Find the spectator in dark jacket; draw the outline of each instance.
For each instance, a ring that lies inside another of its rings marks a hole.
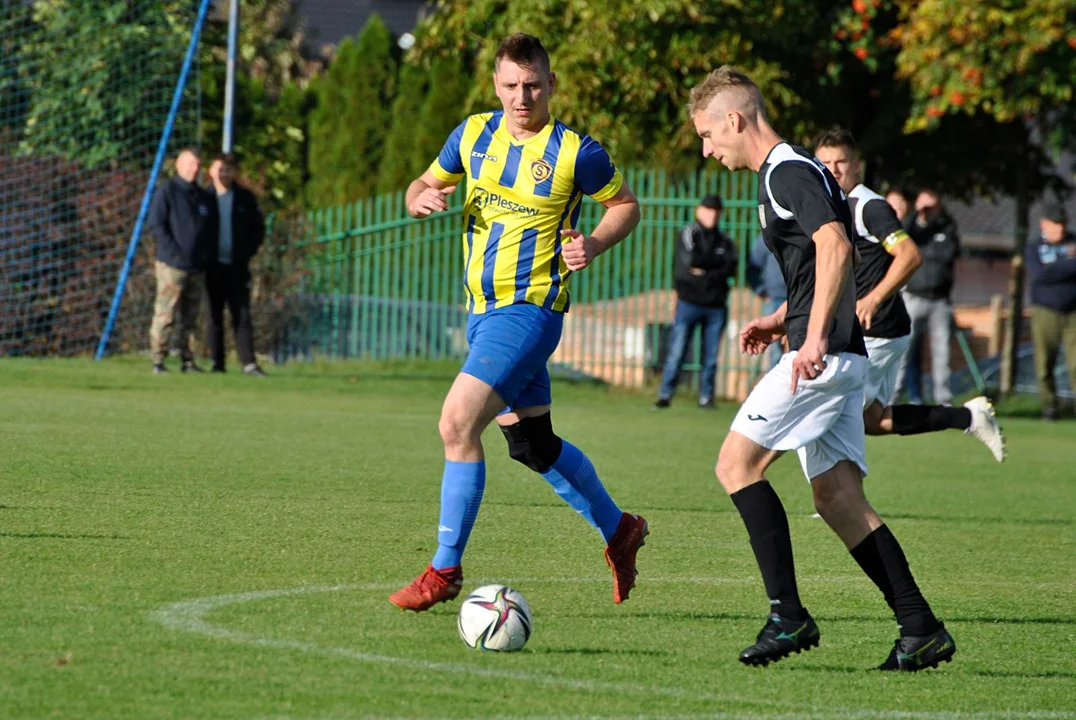
[[[250,287],[251,276],[248,264],[263,242],[265,231],[264,220],[255,196],[250,190],[235,182],[236,160],[234,155],[227,153],[218,156],[211,164],[209,172],[220,217],[217,250],[209,265],[206,277],[210,308],[210,319],[208,341],[214,372],[225,372],[224,324],[224,308],[228,307],[237,351],[244,375],[265,376],[255,359],[252,327]]]
[[[765,243],[761,232],[753,242],[748,260],[747,278],[754,292],[763,300],[761,316],[772,315],[787,299],[787,287],[779,263]],[[784,341],[778,341],[770,344],[766,351],[766,358],[770,368],[778,364],[784,351]]]
[[[696,209],[696,221],[682,229],[674,259],[674,285],[678,298],[659,395],[655,408],[668,407],[677,385],[688,342],[696,326],[701,326],[702,344],[702,368],[698,400],[700,408],[714,407],[714,388],[719,341],[726,321],[726,303],[729,290],[728,279],[736,273],[737,263],[736,250],[731,240],[717,228],[723,206],[721,198],[707,195]]]
[[[955,222],[942,206],[938,192],[928,189],[920,192],[916,200],[914,210],[904,221],[905,230],[918,246],[923,262],[903,291],[904,302],[911,320],[911,342],[903,363],[898,388],[903,385],[907,389],[909,401],[914,404],[922,403],[921,388],[920,354],[924,330],[929,329],[931,353],[934,403],[947,406],[953,401],[950,386],[950,346],[952,337],[953,311],[951,300],[955,263],[960,250],[959,239]]]
[[[157,291],[150,337],[154,374],[167,372],[165,362],[174,325],[178,325],[178,344],[183,372],[202,372],[195,363],[189,340],[196,323],[203,286],[203,274],[216,245],[218,216],[215,198],[196,183],[201,161],[198,152],[192,149],[183,149],[175,161],[176,175],[158,189],[152,202],[146,228],[156,241],[156,269]]]
[[[1026,248],[1026,263],[1029,275],[1031,303],[1030,311],[1036,370],[1044,419],[1055,420],[1060,416],[1054,374],[1059,349],[1063,347],[1070,380],[1070,386],[1076,393],[1076,236],[1067,231],[1067,221],[1063,207],[1059,204],[1050,204],[1044,210],[1040,223],[1041,236]]]

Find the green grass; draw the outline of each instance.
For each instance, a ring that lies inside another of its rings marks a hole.
[[[281,369],[261,383],[235,375],[150,377],[144,361],[7,361],[0,370],[0,718],[261,718],[658,716],[891,718],[1076,717],[1076,606],[1074,426],[1008,419],[1009,461],[999,467],[979,443],[958,433],[868,440],[869,495],[901,540],[924,591],[955,636],[960,650],[953,664],[911,677],[867,673],[890,649],[896,629],[880,596],[822,522],[811,518],[810,493],[793,458],[783,458],[771,474],[789,512],[804,599],[822,627],[822,647],[765,669],[742,668],[735,658],[760,627],[767,604],[741,521],[713,478],[711,467],[735,407],[708,414],[682,403],[661,414],[650,411],[648,397],[559,384],[554,417],[559,431],[589,452],[618,503],[648,516],[653,534],[640,556],[640,583],[628,604],[614,607],[599,535],[559,501],[541,479],[508,459],[496,429],[485,437],[490,451],[487,496],[466,557],[467,588],[484,581],[509,582],[526,595],[535,612],[535,633],[524,652],[506,655],[471,652],[456,637],[454,603],[417,616],[390,607],[385,595],[424,568],[434,548],[441,463],[436,421],[452,368],[430,366],[421,380],[394,376],[392,367],[330,365]]]

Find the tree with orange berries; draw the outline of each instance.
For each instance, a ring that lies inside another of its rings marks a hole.
[[[970,3],[959,0],[919,0],[900,3],[900,22],[889,35],[901,47],[896,59],[897,75],[909,83],[912,101],[911,113],[905,124],[905,132],[929,131],[947,117],[986,115],[1000,124],[1025,128],[1021,156],[1011,169],[1017,186],[1016,234],[1010,281],[1010,310],[1003,357],[1002,391],[1013,389],[1021,322],[1024,272],[1023,263],[1030,203],[1037,191],[1031,176],[1042,171],[1043,150],[1076,149],[1076,112],[1073,108],[1073,80],[1076,76],[1076,5],[1070,0],[979,0]]]

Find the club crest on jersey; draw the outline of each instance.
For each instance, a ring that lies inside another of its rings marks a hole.
[[[764,229],[767,227],[765,208],[764,204],[759,204],[758,209],[759,219],[761,227]]]
[[[531,165],[531,171],[532,177],[536,183],[541,183],[551,177],[554,171],[553,167],[548,162],[543,159],[537,159]]]

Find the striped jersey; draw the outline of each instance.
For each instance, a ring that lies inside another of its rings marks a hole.
[[[567,311],[570,302],[566,283],[569,272],[561,256],[561,230],[575,228],[584,194],[601,203],[614,197],[623,185],[623,177],[601,144],[552,118],[538,134],[525,140],[515,140],[505,126],[502,110],[471,115],[453,131],[429,171],[442,182],[456,184],[466,177],[468,190],[464,208],[465,297],[469,312],[476,314],[518,303],[530,303],[557,311]]]

